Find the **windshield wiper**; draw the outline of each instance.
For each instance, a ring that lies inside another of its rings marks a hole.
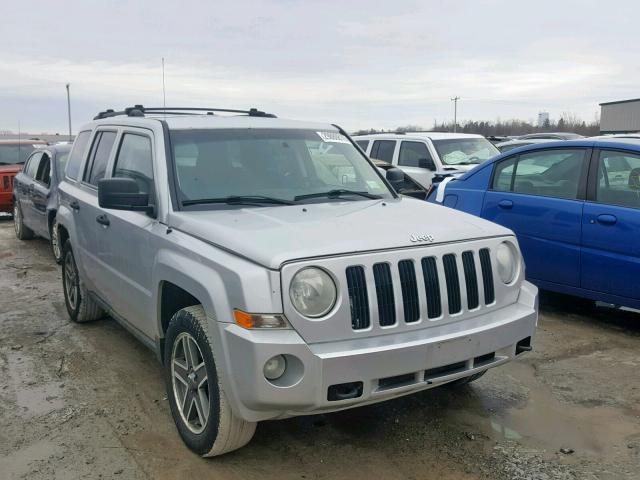
[[[346,195],[355,195],[365,197],[371,199],[381,199],[381,196],[364,191],[358,191],[343,189],[335,189],[326,192],[322,192],[299,195],[294,197],[296,201],[305,199],[314,198],[324,197],[331,198],[337,198]]]
[[[267,204],[290,205],[294,205],[295,202],[283,199],[272,197],[256,195],[243,195],[239,196],[230,196],[218,198],[206,198],[202,199],[186,200],[182,202],[182,206],[186,206],[204,204],[224,203],[230,205],[253,204]]]

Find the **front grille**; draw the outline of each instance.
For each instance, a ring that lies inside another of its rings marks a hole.
[[[379,320],[380,326],[389,326],[395,324],[395,305],[393,287],[389,263],[378,263],[373,266],[374,277],[378,306]]]
[[[479,305],[479,299],[478,282],[475,267],[475,262],[473,252],[469,251],[465,251],[462,255],[463,267],[465,276],[465,280],[467,295],[468,310],[476,309]]]
[[[443,262],[444,266],[449,310],[449,314],[459,313],[462,309],[460,287],[457,266],[456,256],[453,254],[448,254],[443,256]]]
[[[492,264],[491,266],[490,252],[488,248],[484,248],[479,251],[480,260],[482,271],[483,283],[485,300],[485,304],[492,304],[495,300],[495,293],[493,281]]]
[[[411,323],[421,319],[440,320],[445,310],[450,315],[461,313],[463,309],[474,310],[481,306],[480,290],[484,293],[484,306],[495,302],[495,293],[490,251],[487,247],[476,251],[468,250],[459,255],[448,253],[438,257],[434,256],[412,259],[402,259],[395,263],[376,263],[371,266],[354,265],[346,268],[346,276],[350,306],[352,330],[363,330],[369,328],[372,322],[371,315],[377,311],[377,321],[380,326],[392,326],[398,322]],[[378,305],[369,305],[370,298],[367,289],[367,274],[372,276],[376,294],[370,299]],[[476,258],[479,259],[480,268],[476,271]],[[462,263],[460,271],[458,261],[460,257]],[[395,311],[400,303],[403,309]],[[416,269],[415,264],[419,264],[421,268]],[[400,314],[404,318],[395,318]],[[393,282],[400,282],[395,287]],[[366,272],[371,267],[371,273]]]
[[[370,319],[366,280],[363,266],[352,266],[347,268],[346,273],[351,311],[351,315],[352,329],[359,330],[368,328],[370,324]]]

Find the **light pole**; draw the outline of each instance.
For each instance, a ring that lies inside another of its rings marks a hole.
[[[70,101],[70,85],[68,82],[66,85],[67,96],[68,116],[68,124],[69,136],[68,140],[71,141],[72,137],[72,126],[71,122]]]
[[[454,102],[454,128],[453,130],[455,134],[457,130],[457,103],[460,98],[461,97],[457,96],[450,99]]]

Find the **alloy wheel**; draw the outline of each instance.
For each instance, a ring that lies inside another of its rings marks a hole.
[[[171,374],[174,397],[183,422],[192,433],[197,434],[202,433],[207,425],[209,413],[210,399],[208,379],[204,358],[196,340],[192,335],[186,332],[181,332],[173,344],[171,359]]]
[[[14,223],[14,227],[16,235],[19,239],[21,231],[21,217],[20,210],[16,202],[14,205],[13,209]]]
[[[51,241],[53,253],[57,261],[59,261],[61,257],[61,251],[59,243],[58,224],[57,220],[55,220],[52,227],[51,236]]]
[[[74,258],[72,253],[68,252],[65,259],[64,270],[64,287],[71,310],[76,310],[79,296],[79,289],[78,280]]]

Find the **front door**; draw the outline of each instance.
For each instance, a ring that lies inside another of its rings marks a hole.
[[[47,211],[49,196],[51,177],[51,153],[45,150],[42,155],[35,177],[35,181],[30,190],[31,202],[33,219],[32,226],[33,230],[39,235],[45,238],[49,238]]]
[[[416,141],[402,141],[400,147],[398,158],[398,167],[408,174],[425,188],[429,188],[431,184],[436,167],[425,143]]]
[[[582,253],[582,287],[586,289],[640,301],[640,154],[623,151],[599,150],[597,157],[597,166],[590,177],[589,199],[584,207]]]
[[[99,259],[105,279],[101,293],[115,311],[137,329],[150,338],[155,336],[157,327],[155,319],[149,317],[148,312],[153,310],[153,283],[152,279],[153,263],[156,257],[153,251],[154,230],[166,230],[153,218],[143,212],[102,209],[105,222],[101,225],[98,246]],[[114,163],[108,176],[131,178],[135,180],[141,192],[149,193],[150,203],[156,204],[153,168],[153,145],[151,133],[143,129],[127,129],[121,136]]]
[[[507,158],[495,165],[491,188],[485,195],[482,217],[508,227],[516,233],[526,265],[526,275],[528,279],[578,287],[580,283],[580,250],[582,211],[586,192],[586,174],[590,150],[557,148],[526,153]]]

